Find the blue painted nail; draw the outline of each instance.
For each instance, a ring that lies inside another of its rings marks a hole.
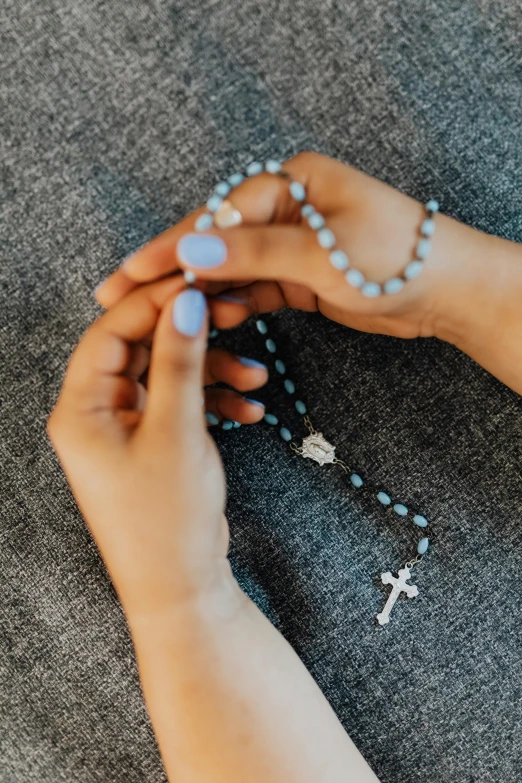
[[[214,268],[222,264],[225,260],[227,256],[227,248],[225,242],[219,237],[213,235],[189,233],[185,235],[178,241],[177,248],[177,254],[180,260],[187,265],[202,269]]]
[[[225,302],[230,303],[244,305],[248,305],[248,300],[244,298],[237,296],[224,294],[214,295],[214,299]]]
[[[251,368],[267,370],[267,366],[262,363],[253,359],[246,357],[239,356],[238,359],[241,364],[246,367]]]
[[[173,312],[173,323],[176,329],[181,333],[190,337],[197,335],[201,328],[205,316],[206,308],[206,303],[204,295],[197,289],[186,289],[179,294],[174,303]]]
[[[243,398],[245,402],[259,406],[260,406],[264,408],[265,407],[263,403],[257,400],[250,398],[245,398],[247,397]]]

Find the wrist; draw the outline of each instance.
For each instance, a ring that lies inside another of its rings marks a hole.
[[[160,591],[148,591],[146,595],[138,599],[134,596],[120,595],[121,601],[131,633],[135,643],[147,642],[162,636],[184,636],[189,628],[200,625],[218,625],[226,622],[236,615],[248,601],[234,577],[228,559],[224,557],[209,574],[209,578],[196,583],[187,584],[183,590],[176,586],[175,592],[166,588]]]
[[[445,217],[446,222],[438,251],[439,279],[435,285],[433,335],[456,346],[515,391],[522,393],[522,269],[522,245],[469,228]]]
[[[522,281],[522,246],[512,242],[478,231],[445,216],[440,216],[442,223],[434,260],[434,271],[431,313],[432,311],[433,335],[464,350],[468,344],[484,340],[495,326],[500,326],[507,311],[516,300],[520,301]]]

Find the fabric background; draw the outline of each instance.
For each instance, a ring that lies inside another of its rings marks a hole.
[[[445,212],[482,230],[522,242],[522,9],[515,0],[299,0],[162,2],[158,0],[4,0],[1,7],[0,86],[1,199],[0,416],[1,502],[0,561],[0,774],[1,783],[83,781],[156,783],[165,779],[140,692],[131,642],[115,594],[46,438],[45,428],[71,349],[99,311],[91,295],[95,285],[130,252],[204,201],[216,182],[256,158],[285,157],[312,148],[348,162],[421,200],[438,197]],[[522,679],[520,606],[522,558],[521,399],[450,346],[431,340],[409,342],[352,332],[315,315],[285,312],[266,319],[316,425],[363,474],[427,515],[433,523],[433,547],[415,575],[420,598],[401,603],[385,630],[374,624],[388,592],[378,585],[381,571],[396,569],[415,545],[417,530],[389,517],[372,500],[350,488],[340,473],[294,457],[266,424],[216,435],[228,475],[233,565],[241,584],[295,647],[382,783],[514,783],[521,780]],[[237,350],[264,360],[263,346],[252,322],[225,338]],[[260,396],[297,431],[298,420],[274,379]]]

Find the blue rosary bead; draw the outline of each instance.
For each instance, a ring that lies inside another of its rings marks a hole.
[[[418,514],[413,517],[413,523],[417,526],[423,528],[427,527],[428,523],[427,519],[423,516]]]
[[[335,245],[335,237],[333,233],[330,229],[326,228],[321,228],[317,234],[317,239],[321,247],[326,249],[331,248]]]
[[[278,373],[282,375],[284,375],[286,371],[286,368],[284,363],[279,359],[275,361],[275,368]]]
[[[233,425],[233,421],[229,420],[225,420],[222,424],[222,429],[224,430],[228,430],[232,429]]]
[[[363,295],[369,298],[375,298],[381,295],[381,286],[374,282],[368,282],[363,285],[361,290]]]
[[[305,218],[307,218],[312,215],[315,211],[315,209],[312,205],[308,204],[305,204],[301,209],[301,216]]]
[[[278,423],[278,419],[275,415],[269,413],[265,414],[264,419],[268,424],[273,425],[277,425]]]
[[[431,247],[431,240],[424,238],[419,241],[416,252],[418,260],[425,260],[429,254]]]
[[[363,486],[363,480],[358,474],[354,473],[350,476],[351,483],[352,483],[354,487],[359,488]]]
[[[295,403],[296,410],[302,415],[306,414],[307,410],[306,406],[302,401],[298,400]]]
[[[205,418],[209,425],[217,425],[219,424],[219,420],[217,416],[211,412],[206,412],[205,414]]]
[[[346,281],[351,285],[356,288],[360,288],[364,284],[365,280],[364,275],[358,270],[354,269],[350,269],[345,276]]]
[[[440,206],[438,202],[436,200],[432,199],[433,200],[429,200],[426,204],[425,207],[428,212],[438,212]]]
[[[290,394],[293,394],[295,391],[295,386],[293,382],[289,379],[284,380],[284,386],[286,391]]]
[[[265,343],[267,350],[271,353],[275,353],[277,349],[275,343],[271,338],[267,339]]]
[[[308,223],[311,229],[317,230],[323,227],[325,223],[324,217],[317,212],[313,212],[308,218]]]
[[[249,164],[246,169],[246,173],[248,177],[255,176],[263,171],[263,165],[259,162],[256,161]]]
[[[294,181],[290,183],[290,192],[293,197],[296,201],[304,201],[306,194],[305,189],[301,183]]]
[[[404,285],[404,281],[399,278],[393,278],[389,280],[384,284],[384,290],[386,294],[392,294],[397,293],[403,289]]]
[[[231,175],[228,180],[229,184],[233,187],[237,187],[242,181],[243,183],[244,177],[242,173],[236,173],[232,175]]]
[[[411,280],[416,278],[422,271],[423,267],[423,263],[419,260],[415,260],[408,264],[405,270],[404,275],[406,279]]]
[[[292,435],[289,430],[285,427],[281,427],[280,431],[280,435],[283,440],[287,442],[291,440],[292,439]]]
[[[270,173],[275,174],[281,170],[281,164],[280,162],[276,160],[271,159],[265,162],[265,170]]]
[[[400,516],[405,517],[408,513],[408,508],[404,505],[400,503],[398,503],[393,506],[394,511]]]
[[[219,332],[217,329],[212,329],[209,334],[209,338],[213,339],[214,338],[218,336]]]
[[[418,544],[417,549],[418,554],[422,555],[425,554],[428,548],[429,544],[429,539],[426,537],[420,540]]]
[[[195,224],[195,231],[204,231],[210,228],[213,224],[213,219],[211,214],[207,213],[203,213],[196,219]]]
[[[220,182],[215,188],[215,193],[223,197],[227,196],[231,189],[231,185],[227,182]]]
[[[336,249],[338,250],[333,250],[330,254],[330,261],[333,267],[341,271],[343,271],[347,269],[349,265],[349,261],[347,255],[343,251]]]
[[[223,198],[216,194],[211,196],[208,200],[206,204],[208,211],[212,213],[217,211],[223,202]]]
[[[430,237],[434,234],[435,228],[435,221],[431,218],[427,218],[423,223],[421,227],[421,234],[426,237]]]
[[[377,494],[377,498],[381,504],[386,505],[390,505],[391,503],[391,499],[387,493],[381,491]]]
[[[261,334],[264,335],[268,332],[268,328],[265,322],[264,321],[260,319],[256,321],[256,327]]]

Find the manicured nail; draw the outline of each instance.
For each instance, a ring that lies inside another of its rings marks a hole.
[[[223,294],[218,295],[214,295],[214,299],[225,302],[243,305],[248,305],[248,300],[244,298],[238,296]]]
[[[245,398],[247,397],[243,398],[245,402],[259,406],[265,408],[265,405],[261,402],[257,400],[250,398]]]
[[[251,358],[239,356],[238,359],[241,364],[246,367],[251,368],[267,370],[267,366]]]
[[[177,254],[180,260],[187,265],[202,269],[207,269],[216,267],[222,264],[225,260],[227,256],[227,248],[225,243],[219,236],[190,233],[185,235],[178,241],[177,248]]]
[[[176,329],[181,333],[187,336],[192,337],[198,334],[203,323],[206,310],[206,303],[204,295],[197,289],[184,289],[177,297],[174,303],[173,312],[173,323]]]

